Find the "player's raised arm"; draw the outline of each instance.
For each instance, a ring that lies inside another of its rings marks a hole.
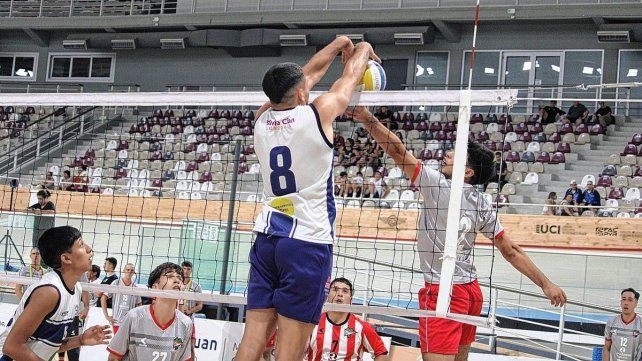
[[[306,79],[306,87],[309,92],[323,77],[332,63],[339,53],[342,53],[344,62],[348,60],[351,57],[354,50],[354,46],[351,40],[345,36],[340,36],[314,55],[302,69],[304,75]]]
[[[366,69],[367,62],[371,59],[378,61],[380,60],[373,50],[371,45],[366,42],[361,42],[355,46],[353,54],[347,62],[346,62],[342,76],[335,82],[327,93],[315,99],[313,103],[319,113],[321,123],[327,134],[331,129],[332,123],[336,117],[344,113],[354,92],[356,87],[359,83]]]
[[[356,107],[354,110],[346,112],[356,120],[362,123],[364,127],[377,142],[387,154],[391,156],[395,162],[409,177],[413,177],[418,167],[418,161],[406,148],[402,141],[392,132],[386,127],[364,107]]]

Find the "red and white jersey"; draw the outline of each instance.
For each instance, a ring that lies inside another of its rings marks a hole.
[[[389,353],[381,338],[372,327],[366,322],[351,313],[346,321],[341,324],[335,324],[328,318],[326,313],[323,313],[318,324],[315,328],[311,336],[305,361],[357,361],[362,360],[362,356],[364,352],[370,353],[375,357]]]

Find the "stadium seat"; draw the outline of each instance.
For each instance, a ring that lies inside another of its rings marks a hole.
[[[524,132],[520,134],[519,133],[518,140],[525,143],[528,143],[532,141],[532,137],[530,133],[528,132]]]
[[[500,132],[504,133],[504,134],[513,132],[517,133],[515,130],[515,129],[512,124],[508,123],[510,124],[501,124],[500,128]]]
[[[522,162],[525,162],[530,163],[535,162],[535,155],[534,153],[530,151],[527,151],[523,153],[521,158]]]
[[[546,142],[547,139],[545,134],[542,132],[541,132],[534,134],[532,137],[532,141],[535,142],[542,143]]]
[[[515,165],[513,170],[516,172],[528,173],[528,164],[522,157],[522,161],[519,162]]]
[[[642,145],[642,134],[638,133],[637,133],[633,135],[630,142],[631,143],[637,146],[638,146]]]
[[[529,184],[530,185],[539,183],[539,178],[537,173],[531,172],[532,173],[528,173],[524,179],[523,183],[525,184]]]
[[[527,147],[526,150],[529,152],[540,152],[541,148],[540,149],[540,144],[537,142],[530,142]]]
[[[631,215],[627,212],[618,212],[616,217],[619,218],[631,218]]]
[[[574,134],[577,135],[584,133],[589,133],[589,129],[587,125],[583,124],[581,124],[577,126],[574,131]]]
[[[609,199],[620,199],[624,198],[624,192],[622,188],[620,187],[612,187],[607,197]]]
[[[616,173],[620,176],[631,177],[633,176],[633,172],[631,166],[629,165],[621,165],[618,170],[618,173]]]
[[[576,140],[575,141],[576,144],[585,144],[590,143],[590,135],[587,133],[583,133],[578,135]]]
[[[499,191],[499,187],[498,183],[492,182],[490,184],[489,182],[486,188],[485,193],[490,194],[497,194]],[[491,201],[492,203],[492,199],[491,197]]]
[[[524,123],[519,123],[514,127],[514,131],[519,134],[523,133],[528,132],[528,128],[526,124]]]
[[[605,133],[605,129],[600,124],[596,124],[590,127],[589,134],[594,135],[604,134]]]
[[[631,178],[629,182],[630,187],[642,188],[642,176],[636,176],[632,178]]]
[[[569,153],[571,152],[571,148],[569,143],[563,142],[557,144],[557,152],[565,153]]]
[[[554,124],[547,124],[544,128],[544,134],[549,135],[551,135],[558,132],[557,126]]]
[[[531,164],[530,163],[529,170],[531,172],[540,173],[544,173],[544,167],[542,162],[541,162],[538,161]],[[550,157],[549,155],[549,159],[550,161]]]
[[[515,171],[516,172],[512,172],[509,177],[509,182],[513,184],[518,184],[523,182],[523,177],[521,172]],[[513,189],[513,193],[508,193],[511,194],[515,194]]]
[[[612,184],[612,179],[610,175],[606,175],[602,174],[604,175],[600,175],[597,181],[597,184],[595,185],[602,187],[610,187]]]
[[[616,176],[613,182],[613,185],[619,187],[628,187],[628,177],[623,176],[619,175],[621,176]]]
[[[482,123],[484,120],[482,115],[480,114],[473,114],[471,117],[470,123]],[[432,119],[432,115],[431,113],[431,117]]]
[[[565,163],[565,157],[564,153],[560,152],[555,152],[552,157],[550,162],[548,163],[552,164],[556,164]]]
[[[562,142],[570,143],[574,143],[575,141],[575,135],[572,133],[567,133],[562,136]]]
[[[596,180],[594,175],[588,174],[583,177],[581,182],[580,185],[581,188],[586,188],[588,182],[591,181],[594,185],[596,184]]]
[[[494,133],[490,133],[490,136],[486,135],[487,139],[488,139],[494,142],[500,142],[504,141],[504,134],[503,134],[500,132],[492,132]],[[485,134],[487,132],[481,132]]]
[[[519,162],[520,160],[520,158],[519,153],[515,152],[516,151],[511,151],[506,157],[505,161],[510,162]]]
[[[568,124],[564,124],[560,127],[559,134],[564,135],[564,134],[573,133],[573,129],[572,125],[567,123]]]
[[[615,167],[612,165],[608,165],[604,167],[600,174],[603,175],[613,176],[617,175],[617,171]]]
[[[557,143],[561,141],[561,137],[560,133],[556,132],[554,132],[548,137],[548,141],[550,142]]]
[[[513,195],[516,193],[515,186],[513,183],[506,183],[502,188],[500,194],[505,195]],[[521,173],[520,174],[520,178],[522,178],[521,177]],[[520,184],[521,182],[521,180],[522,179],[520,179]]]
[[[540,122],[530,126],[529,129],[529,131],[531,134],[535,134],[542,133],[542,135],[544,130]]]
[[[492,133],[499,132],[499,125],[496,123],[490,123],[486,126],[486,130],[488,133]]]
[[[504,141],[510,143],[517,141],[518,138],[516,133],[514,132],[509,132],[505,134]]]
[[[641,199],[640,189],[638,188],[629,188],[627,191],[625,197],[624,195],[624,199],[628,201],[639,200]]]
[[[622,156],[628,155],[632,155],[636,156],[638,152],[637,148],[634,144],[630,143],[626,145],[624,149],[620,154]]]

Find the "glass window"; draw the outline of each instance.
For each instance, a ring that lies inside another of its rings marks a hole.
[[[34,63],[35,59],[32,57],[15,57],[15,63],[13,75],[20,77],[34,77]]]
[[[475,62],[473,71],[472,84],[475,87],[481,87],[485,88],[494,87],[499,83],[500,61],[500,52],[476,52],[475,57]],[[468,81],[471,52],[466,52],[464,58],[462,77],[462,84],[467,85]]]
[[[71,64],[71,58],[53,57],[53,64],[51,72],[51,77],[58,77],[65,78],[69,77],[69,72]]]
[[[618,72],[618,83],[642,82],[642,50],[632,51],[627,51],[621,50],[620,53]],[[627,99],[628,96],[631,99],[642,99],[642,87],[634,87],[630,89],[630,95],[628,95],[626,89],[619,89],[618,94],[618,99]],[[629,103],[629,107],[630,115],[637,116],[642,115],[642,104],[638,103]],[[618,114],[625,114],[626,104],[621,102],[618,106]]]
[[[88,58],[73,58],[72,69],[71,77],[75,77],[84,78],[89,77],[90,71],[91,58],[87,57]]]
[[[108,57],[95,57],[92,61],[92,66],[91,77],[95,77],[108,78],[110,77],[111,70],[112,58]]]
[[[568,87],[582,84],[591,85],[600,84],[602,77],[602,51],[594,51],[586,50],[584,51],[566,51],[563,70],[563,84]],[[598,94],[597,89],[591,89],[586,91],[575,89],[563,89],[563,98],[596,98]],[[592,103],[589,104],[583,104],[590,109],[596,105]],[[561,106],[566,107],[570,106],[570,102],[567,101]]]
[[[12,75],[13,61],[13,57],[8,57],[2,56],[4,57],[0,57],[0,76],[4,76],[8,77]]]
[[[422,84],[436,86],[438,87],[429,87],[432,89],[443,89],[448,81],[448,72],[449,52],[418,52],[415,73],[415,84]]]

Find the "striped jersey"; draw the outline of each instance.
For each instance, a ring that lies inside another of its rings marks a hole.
[[[373,358],[378,356],[387,354],[388,352],[381,338],[371,326],[353,314],[349,314],[348,318],[342,324],[335,324],[328,318],[327,313],[323,313],[318,324],[311,335],[305,361],[323,361],[327,360],[346,361],[358,361],[362,359],[364,352],[372,354]]]
[[[449,201],[451,190],[451,182],[442,173],[420,163],[410,181],[419,185],[423,201],[418,230],[418,247],[421,270],[427,283],[439,283],[444,253]],[[475,240],[479,232],[490,239],[502,237],[503,227],[497,218],[496,211],[492,208],[492,204],[475,188],[468,184],[464,184],[462,191],[461,209],[459,227],[459,238],[456,256],[456,263],[453,278],[453,284],[464,284],[469,283],[477,279],[476,269],[473,264]]]
[[[57,353],[64,340],[70,337],[69,330],[74,328],[74,318],[78,313],[80,308],[82,291],[80,283],[77,282],[73,290],[68,289],[64,283],[61,274],[56,270],[45,273],[39,281],[29,286],[19,303],[14,315],[9,321],[5,330],[0,336],[0,350],[1,350],[7,337],[10,332],[15,321],[20,317],[28,303],[33,292],[40,287],[53,287],[59,293],[59,301],[57,306],[38,326],[35,331],[28,339],[26,344],[28,348],[40,358],[44,360],[48,360]],[[6,356],[1,356],[0,361],[12,360]]]
[[[256,120],[254,134],[255,149],[261,168],[261,174],[264,185],[263,191],[264,203],[262,209],[255,222],[254,231],[271,236],[287,237],[315,243],[332,244],[334,237],[334,222],[336,213],[333,192],[333,146],[324,133],[316,108],[312,104],[298,106],[292,109],[279,111],[268,109]]]
[[[166,361],[179,361],[192,360],[191,343],[194,336],[194,329],[192,320],[178,310],[174,310],[175,316],[167,325],[162,325],[156,320],[154,312],[154,304],[134,308],[127,313],[123,322],[107,347],[108,351],[122,360],[129,361],[143,360]]]
[[[605,338],[611,340],[610,357],[610,361],[640,361],[642,358],[642,318],[638,314],[630,323],[625,323],[620,314],[609,319],[605,327]]]
[[[115,321],[114,325],[119,326],[123,321],[127,313],[138,305],[142,304],[142,300],[140,296],[131,295],[115,293],[106,293],[107,297],[112,299],[112,316]],[[129,285],[125,283],[124,279],[120,278],[113,282],[112,285],[134,287],[136,287],[132,280]]]

